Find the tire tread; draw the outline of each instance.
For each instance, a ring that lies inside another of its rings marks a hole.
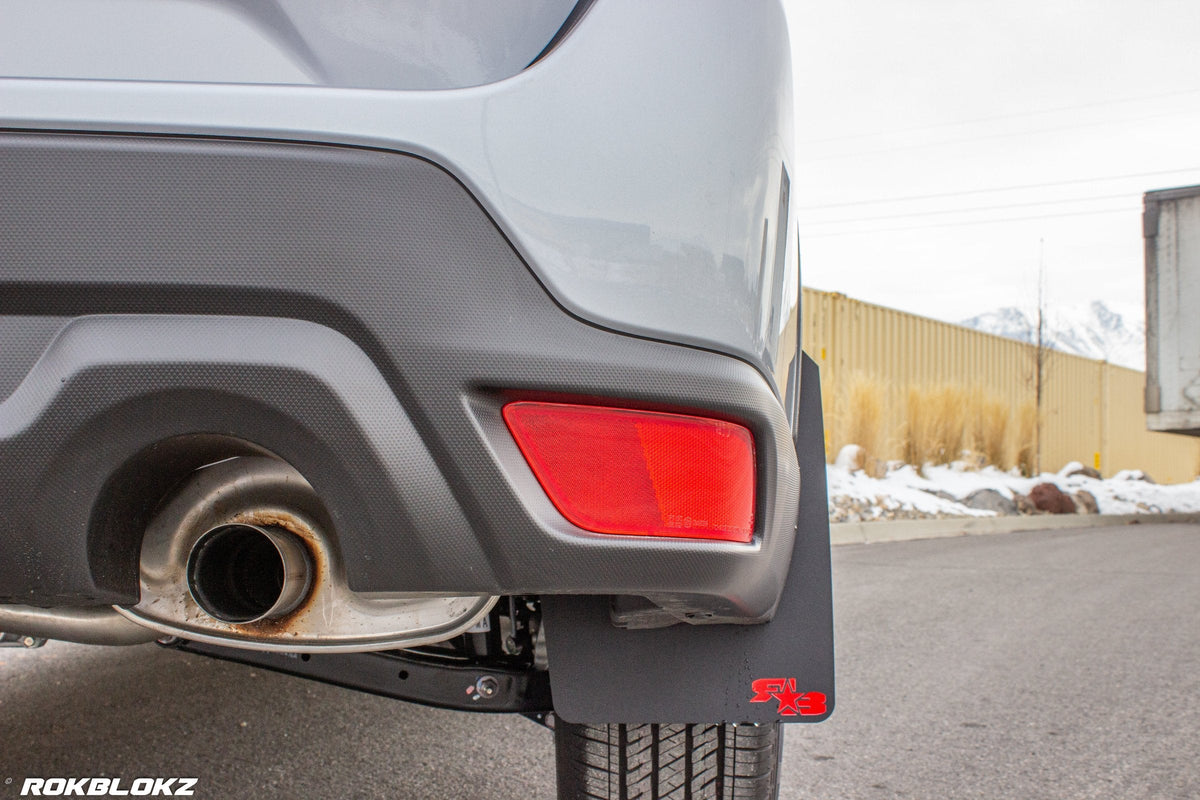
[[[781,732],[780,725],[682,724],[575,724],[559,720],[555,727],[559,800],[773,800],[777,797]]]

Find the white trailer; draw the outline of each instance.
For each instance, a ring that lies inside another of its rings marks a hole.
[[[1145,193],[1144,233],[1145,241],[1146,318],[1147,361],[1145,403],[1147,426],[1150,430],[1200,435],[1200,185]]]

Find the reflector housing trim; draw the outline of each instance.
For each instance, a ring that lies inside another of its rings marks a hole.
[[[503,418],[533,473],[555,507],[575,526],[597,533],[721,540],[746,543],[753,539],[756,482],[753,434],[746,427],[732,422],[690,415],[562,403],[516,401],[503,406]]]

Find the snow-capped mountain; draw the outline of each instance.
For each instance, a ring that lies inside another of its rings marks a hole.
[[[1141,370],[1145,369],[1145,338],[1143,314],[1138,307],[1131,305],[1115,310],[1101,301],[1093,301],[1089,305],[1046,309],[1043,338],[1050,348]],[[1006,307],[961,321],[962,326],[1031,343],[1036,341],[1036,312],[1030,312],[1014,307]]]

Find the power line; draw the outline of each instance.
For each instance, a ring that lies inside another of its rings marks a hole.
[[[833,232],[820,232],[806,233],[802,228],[800,232],[801,240],[881,233],[938,228],[998,224],[1068,217],[1141,212],[1141,207],[1125,207],[1121,208],[1038,215],[1023,217],[1008,217],[983,220],[964,221],[900,227],[850,230]]]
[[[884,204],[917,200],[932,199],[1033,189],[1101,182],[1200,171],[1200,166],[1189,166],[1175,169],[1079,179],[978,189],[862,200],[817,205],[797,206],[797,210],[815,210],[865,205]]]
[[[1111,125],[1138,123],[1150,120],[1185,115],[1193,115],[1198,112],[1194,109],[1181,110],[1132,119],[1110,120],[1088,123],[1080,123],[1048,128],[1039,128],[1021,131],[998,133],[972,137],[957,138],[916,144],[898,145],[873,150],[853,151],[797,160],[801,164],[808,164],[826,161],[920,149],[950,145],[1041,134]]]
[[[812,224],[844,224],[858,222],[884,220],[888,219],[957,214],[1017,208],[1031,207],[1103,200],[1128,198],[1131,193],[1125,193],[1088,197],[1026,202],[954,209],[934,210],[849,218],[812,220]]]
[[[950,127],[957,127],[986,122],[1045,115],[1062,112],[1176,97],[1200,94],[1200,90],[1188,90],[1161,94],[1132,97],[1038,110],[996,115],[965,120],[866,133],[798,140],[798,144],[814,144],[838,141],[846,141],[924,131]]]

